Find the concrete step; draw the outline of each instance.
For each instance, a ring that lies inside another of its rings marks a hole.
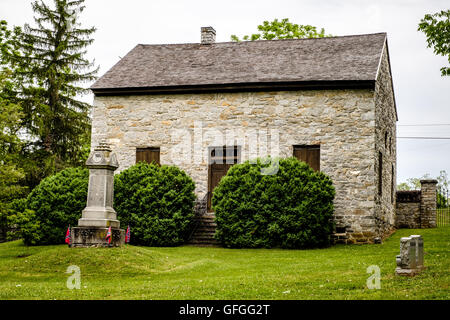
[[[195,235],[196,234],[208,234],[212,235],[215,234],[216,229],[209,229],[199,228],[198,230],[197,228],[193,234]]]
[[[199,230],[213,232],[215,232],[217,228],[216,226],[200,225],[198,225],[194,231],[195,232]]]
[[[216,225],[216,222],[215,221],[203,220],[195,220],[195,222],[197,222],[199,224],[212,224]]]
[[[199,222],[195,224],[197,225],[195,226],[200,227],[202,226],[210,228],[215,228],[218,226],[214,223],[209,223]]]
[[[200,222],[195,225],[199,228],[199,227],[214,228],[214,230],[217,226],[216,224],[212,223],[202,223]]]
[[[200,216],[195,218],[196,229],[194,231],[188,244],[201,245],[219,245],[218,241],[214,239],[214,235],[217,227],[217,225],[214,220],[215,220],[215,216],[212,214],[208,214]]]
[[[199,216],[196,216],[196,218],[201,219],[215,219],[215,215],[203,215]]]
[[[215,233],[215,230],[210,230],[198,229],[193,233],[193,237],[201,235],[208,236],[209,236],[213,237]]]
[[[204,244],[219,245],[219,242],[217,240],[213,239],[192,239],[187,243],[190,244]]]
[[[215,232],[205,231],[200,230],[196,231],[193,235],[193,237],[202,236],[214,237]]]
[[[214,237],[210,236],[195,236],[197,237],[193,237],[190,241],[194,241],[209,242],[217,242],[217,241]]]

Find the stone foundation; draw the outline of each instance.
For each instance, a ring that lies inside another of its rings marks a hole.
[[[363,215],[359,216],[335,216],[335,222],[336,226],[333,238],[334,243],[353,244],[380,243],[385,239],[391,235],[394,229],[389,223],[376,217],[367,215]]]
[[[125,230],[115,228],[111,228],[112,234],[111,239],[111,243],[108,243],[106,236],[108,228],[87,227],[73,227],[71,230],[71,242],[70,247],[119,247],[125,243]]]
[[[197,199],[194,206],[194,209],[196,216],[202,216],[207,214],[207,195],[206,195],[201,199]]]

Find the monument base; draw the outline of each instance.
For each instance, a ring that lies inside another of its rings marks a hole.
[[[111,242],[110,244],[106,238],[108,228],[98,227],[72,227],[71,230],[71,242],[70,247],[119,247],[125,243],[125,230],[116,228],[111,228]]]
[[[420,267],[413,269],[405,269],[398,267],[397,267],[395,271],[397,275],[413,276],[419,273],[423,270],[426,268],[424,267]]]
[[[110,225],[112,228],[119,229],[120,227],[120,223],[118,220],[106,219],[96,219],[82,218],[78,220],[78,226],[80,227],[84,227],[105,228],[109,228]]]

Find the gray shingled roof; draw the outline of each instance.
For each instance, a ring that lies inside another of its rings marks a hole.
[[[143,88],[215,85],[236,85],[252,83],[268,83],[334,81],[375,81],[387,33],[371,34],[312,39],[232,42],[215,43],[211,45],[191,44],[138,45],[133,49],[94,84],[91,88],[94,92],[109,89]]]

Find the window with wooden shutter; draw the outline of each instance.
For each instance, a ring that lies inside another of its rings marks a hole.
[[[137,148],[136,151],[136,163],[141,162],[151,163],[153,162],[159,165],[160,163],[160,148],[152,147],[148,147],[150,148]]]
[[[293,151],[293,153],[294,157],[295,157],[301,161],[306,162],[312,169],[316,171],[320,171],[320,145],[314,145],[304,146],[300,145],[298,146],[294,146]]]

